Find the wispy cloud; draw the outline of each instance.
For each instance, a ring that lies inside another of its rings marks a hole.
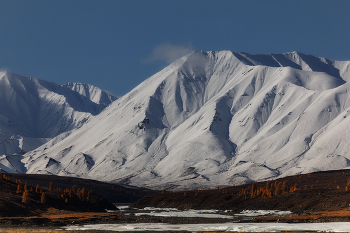
[[[176,45],[169,43],[164,43],[154,47],[152,53],[146,60],[146,62],[163,61],[169,64],[178,59],[190,53],[194,50],[191,44],[187,45],[188,46],[180,45]]]

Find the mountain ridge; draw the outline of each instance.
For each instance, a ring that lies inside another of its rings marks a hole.
[[[105,107],[105,105],[96,104],[86,97],[77,92],[53,83],[35,78],[21,76],[8,71],[0,72],[0,153],[2,164],[7,164],[7,167],[11,167],[18,172],[25,171],[23,165],[16,164],[14,157],[34,149],[62,133],[64,133],[80,127],[93,116],[101,112]],[[0,168],[4,171],[9,170],[5,167]]]
[[[66,87],[81,94],[82,95],[88,98],[93,102],[97,104],[101,104],[105,106],[108,106],[109,104],[117,99],[117,97],[113,95],[112,94],[102,90],[101,89],[90,84],[86,84],[74,82],[69,82],[61,86]]]
[[[349,118],[343,117],[350,109],[347,92],[349,91],[350,61],[335,61],[295,52],[281,54],[253,55],[228,51],[213,52],[196,51],[176,61],[140,84],[131,91],[108,106],[105,110],[78,129],[73,131],[65,138],[58,139],[24,155],[22,161],[27,173],[43,173],[83,177],[112,182],[117,182],[150,188],[189,189],[238,184],[321,170],[347,168],[350,157],[346,151],[347,145],[339,146],[342,137],[331,137],[326,135],[337,134],[335,127],[342,129],[348,124]],[[337,149],[342,154],[336,155],[329,148]],[[319,153],[321,147],[327,147],[320,156]],[[344,138],[348,137],[347,132],[341,132]]]

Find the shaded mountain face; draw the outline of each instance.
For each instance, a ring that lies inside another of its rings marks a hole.
[[[45,81],[34,78],[23,77],[9,72],[0,72],[0,159],[2,164],[22,172],[23,167],[14,161],[17,157],[7,155],[20,154],[34,149],[53,138],[63,133],[80,127],[94,115],[98,114],[105,108],[105,104],[100,104],[93,102],[88,98],[75,91],[70,90],[69,88]]]
[[[67,135],[55,139],[37,149],[26,154],[21,158],[20,165],[26,173],[44,173],[84,177],[106,181],[116,182],[152,188],[189,189],[237,184],[321,170],[349,168],[349,134],[347,129],[350,122],[350,103],[349,96],[350,62],[339,62],[294,52],[282,54],[252,55],[227,51],[215,52],[196,51],[171,64],[139,85],[130,92],[112,103],[105,110],[78,129]]]
[[[90,99],[94,103],[102,105],[107,106],[111,103],[117,99],[117,97],[105,91],[101,90],[101,89],[90,84],[85,84],[73,82],[70,82],[63,85],[63,86],[68,88],[79,93],[80,94]]]

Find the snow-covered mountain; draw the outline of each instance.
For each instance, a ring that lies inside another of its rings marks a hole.
[[[154,188],[169,188],[178,189],[237,184],[320,170],[349,168],[350,164],[350,134],[348,129],[350,125],[350,62],[335,61],[295,52],[282,54],[252,55],[227,51],[215,52],[196,51],[171,64],[139,85],[130,92],[112,103],[105,110],[68,136],[57,138],[24,155],[21,163],[25,172],[32,173],[49,173],[61,175],[77,176]]]
[[[90,84],[86,84],[73,82],[70,82],[63,85],[63,86],[75,91],[88,98],[92,101],[97,104],[101,104],[107,106],[112,102],[116,100],[117,98],[116,96],[108,92],[101,90],[101,89]]]
[[[13,155],[27,152],[36,148],[62,133],[78,128],[93,116],[99,113],[105,108],[105,104],[96,104],[89,99],[82,95],[65,87],[60,86],[54,83],[41,80],[34,78],[30,78],[17,75],[10,72],[0,72],[0,164],[0,169],[7,171],[23,171],[23,166],[15,162],[19,155]],[[5,166],[10,169],[2,167]]]

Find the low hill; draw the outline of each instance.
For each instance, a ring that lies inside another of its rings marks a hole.
[[[171,192],[164,190],[162,192],[144,197],[134,204],[134,207],[143,208],[147,206],[186,209],[212,209],[231,210],[237,212],[248,209],[251,210],[268,209],[289,210],[295,213],[316,212],[323,211],[350,210],[350,170],[343,170],[339,171],[330,171],[291,176],[271,181],[254,183],[247,185],[236,186],[225,188],[218,187],[214,189],[187,191]]]
[[[77,185],[72,186],[70,189],[64,189],[54,186],[53,182],[47,186],[39,185],[32,185],[27,182],[25,182],[17,177],[0,174],[0,217],[11,217],[34,216],[47,211],[51,208],[62,210],[100,212],[106,209],[115,209],[115,206],[100,195],[90,191]]]
[[[128,186],[129,187],[121,186],[116,184],[106,183],[94,180],[70,177],[50,175],[32,174],[10,174],[9,176],[22,181],[35,186],[38,184],[41,186],[49,187],[51,181],[56,189],[58,187],[64,190],[66,188],[70,189],[74,184],[81,188],[84,188],[98,194],[102,196],[112,203],[133,203],[142,197],[151,194],[155,192],[155,191]]]

